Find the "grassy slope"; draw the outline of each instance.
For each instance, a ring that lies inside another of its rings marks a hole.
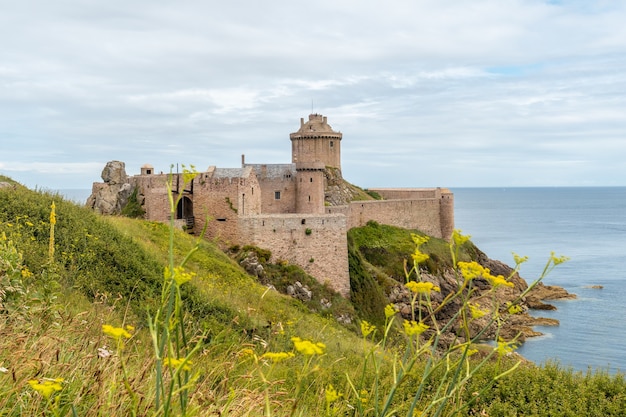
[[[132,367],[143,375],[149,364],[137,359],[151,357],[149,340],[143,326],[146,311],[154,311],[158,302],[163,266],[168,262],[168,228],[162,224],[122,218],[101,218],[54,195],[37,193],[19,187],[15,190],[0,191],[0,233],[5,232],[23,254],[25,264],[35,275],[24,283],[30,290],[21,300],[29,309],[19,311],[12,323],[0,322],[0,366],[9,370],[12,381],[0,374],[0,410],[12,410],[7,414],[21,415],[25,410],[10,404],[20,404],[22,392],[28,392],[26,381],[35,377],[62,377],[69,381],[68,393],[86,391],[86,376],[100,373],[95,349],[107,343],[100,331],[101,324],[133,324],[139,331],[136,337]],[[213,392],[224,394],[220,401],[227,401],[231,386],[219,383],[225,372],[233,372],[233,361],[243,347],[252,347],[258,352],[292,350],[291,335],[325,343],[330,347],[323,362],[351,361],[359,344],[358,337],[333,321],[310,312],[302,303],[267,289],[256,282],[211,242],[201,242],[201,246],[188,263],[188,268],[197,273],[191,286],[184,286],[191,326],[207,334],[207,349],[198,366],[208,371],[199,386],[204,393]],[[55,233],[56,263],[54,268],[47,267],[50,204],[53,200],[56,205],[57,221]],[[99,383],[100,388],[79,399],[85,414],[94,407],[113,407],[112,403],[101,403],[106,386]],[[175,255],[179,260],[196,242],[191,236],[180,232],[176,237]],[[284,376],[288,384],[294,377],[287,366],[277,365],[273,373]],[[255,391],[258,387],[245,385],[246,378],[241,377],[239,388]],[[244,366],[236,372],[244,376],[252,367]],[[264,400],[251,395],[250,402]],[[116,384],[112,374],[108,383]],[[141,384],[141,391],[151,391]],[[44,275],[50,276],[47,280],[39,280]],[[48,294],[44,301],[40,294]]]
[[[15,190],[0,190],[0,235],[5,232],[22,254],[33,276],[23,280],[29,292],[21,297],[11,311],[3,311],[6,320],[0,321],[0,367],[7,370],[0,373],[0,415],[40,415],[47,406],[29,389],[27,381],[32,378],[65,378],[61,404],[73,404],[80,415],[126,415],[130,400],[121,383],[119,357],[124,356],[131,376],[131,387],[140,394],[146,411],[153,395],[152,356],[149,337],[143,327],[146,311],[156,307],[163,267],[167,262],[167,228],[162,224],[119,218],[101,218],[54,195],[32,192],[19,187]],[[349,391],[344,374],[359,375],[363,341],[330,319],[312,313],[301,303],[261,287],[210,242],[202,242],[201,249],[192,258],[188,267],[198,273],[186,292],[191,326],[207,333],[206,345],[193,366],[200,373],[192,400],[202,415],[230,409],[232,415],[244,415],[263,406],[265,385],[260,382],[253,363],[242,356],[243,349],[250,348],[257,352],[291,350],[291,335],[323,342],[328,346],[327,355],[319,359],[317,370],[310,378],[300,404],[305,415],[322,413],[324,407],[323,390],[330,382],[344,392]],[[519,415],[619,415],[626,406],[626,385],[622,376],[576,373],[551,365],[536,367],[528,365],[500,381],[477,410],[493,416]],[[397,266],[389,265],[381,255],[387,247],[411,251],[404,237],[379,226],[351,233],[351,247],[368,248],[365,252],[351,250],[351,268],[364,272],[352,282],[379,293],[386,276],[399,274]],[[269,395],[278,415],[285,415],[290,408],[289,396],[294,390],[301,362],[294,361],[275,365],[265,370],[272,377]],[[136,325],[137,331],[124,350],[107,359],[97,357],[97,348],[112,345],[99,331],[102,323]],[[56,263],[53,268],[47,265],[50,203],[54,200],[57,204]],[[176,239],[176,256],[181,257],[195,244],[190,236],[180,233]],[[431,241],[430,253],[445,258],[445,252],[437,241]],[[360,308],[370,306],[369,314],[375,315],[374,298],[364,297]],[[474,383],[477,389],[485,382],[489,372],[476,375]]]

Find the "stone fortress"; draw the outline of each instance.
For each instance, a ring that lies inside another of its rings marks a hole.
[[[253,245],[271,250],[273,261],[284,260],[302,267],[306,272],[345,296],[350,294],[347,240],[347,232],[350,228],[362,226],[371,221],[411,229],[417,229],[434,237],[449,239],[454,227],[453,194],[445,188],[425,189],[378,188],[367,190],[372,194],[377,193],[382,199],[363,199],[367,194],[344,181],[341,175],[341,149],[342,133],[334,131],[323,115],[311,114],[306,122],[301,118],[299,131],[289,134],[292,145],[292,162],[287,164],[251,164],[246,162],[243,154],[241,168],[219,168],[212,166],[197,175],[191,183],[183,184],[183,173],[174,173],[172,178],[174,195],[181,197],[176,210],[176,225],[198,235],[206,227],[205,237],[215,239],[226,245]],[[139,175],[127,176],[123,162],[113,161],[108,163],[102,174],[103,183],[94,183],[87,205],[104,214],[118,214],[134,190],[145,212],[145,219],[168,222],[170,213],[166,184],[171,174],[156,173],[151,165],[144,165]]]

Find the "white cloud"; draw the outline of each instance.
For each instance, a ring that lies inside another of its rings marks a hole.
[[[200,165],[236,166],[242,152],[259,162],[287,162],[290,149],[288,134],[298,129],[300,118],[312,111],[327,115],[332,127],[343,132],[344,168],[359,185],[429,185],[456,186],[616,183],[626,177],[626,166],[616,163],[616,155],[624,155],[626,88],[626,28],[626,5],[615,2],[546,2],[538,0],[489,0],[358,2],[321,0],[313,4],[282,0],[270,4],[248,1],[171,3],[138,1],[77,4],[69,1],[27,0],[5,4],[0,23],[0,172],[19,175],[28,184],[56,183],[89,188],[108,159],[126,160],[129,172],[147,161],[166,170],[171,163],[182,162]],[[429,176],[414,175],[416,163]],[[282,159],[261,161],[257,157]]]

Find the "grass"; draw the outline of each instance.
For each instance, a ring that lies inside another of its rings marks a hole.
[[[95,416],[162,415],[155,407],[157,363],[147,322],[160,306],[163,271],[169,255],[169,228],[163,224],[118,217],[102,218],[55,195],[28,190],[18,185],[15,190],[0,190],[0,236],[4,236],[0,259],[1,290],[7,290],[10,277],[14,290],[6,291],[0,312],[0,416],[63,415]],[[199,243],[199,247],[185,267],[196,276],[180,287],[184,311],[181,319],[192,345],[199,343],[200,348],[192,358],[186,415],[276,415],[375,415],[375,388],[393,385],[396,360],[406,342],[384,346],[354,330],[338,324],[332,314],[318,314],[312,307],[260,285],[211,242],[197,241],[185,233],[176,233],[173,253],[176,265]],[[493,381],[494,374],[515,364],[515,357],[502,357],[502,363],[490,360],[475,372],[445,413],[452,415],[456,407],[465,403],[464,415],[517,416],[579,415],[618,416],[625,410],[626,385],[622,374],[580,373],[551,364],[540,366],[524,363],[513,372]],[[350,245],[353,312],[362,318],[377,317],[378,330],[388,321],[383,312],[385,277],[398,275],[399,253],[412,253],[415,248],[408,233],[370,223],[365,229],[351,231]],[[395,395],[393,405],[394,415],[405,415],[425,372],[426,361],[418,361],[405,376]],[[438,260],[425,266],[433,272],[452,259],[443,243],[432,239],[422,249]],[[443,367],[428,378],[417,406],[424,410],[434,398]],[[102,324],[135,327],[122,346],[102,332]],[[62,377],[61,390],[45,398],[28,381],[44,382]],[[308,355],[299,351],[292,337],[325,345],[322,355]],[[54,200],[56,208],[55,261],[49,260],[50,206]],[[287,266],[273,271],[277,283],[297,275],[297,271]],[[270,353],[294,354],[284,361],[273,361]],[[329,402],[330,386],[341,396]],[[462,256],[471,257],[473,247],[469,242]],[[163,373],[165,384],[176,375]],[[182,414],[182,408],[175,406],[171,413]]]

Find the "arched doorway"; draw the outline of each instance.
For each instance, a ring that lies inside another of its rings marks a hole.
[[[176,213],[176,219],[181,220],[185,220],[185,225],[187,230],[191,231],[193,229],[195,222],[193,211],[193,203],[191,199],[187,196],[183,196],[178,203]]]

